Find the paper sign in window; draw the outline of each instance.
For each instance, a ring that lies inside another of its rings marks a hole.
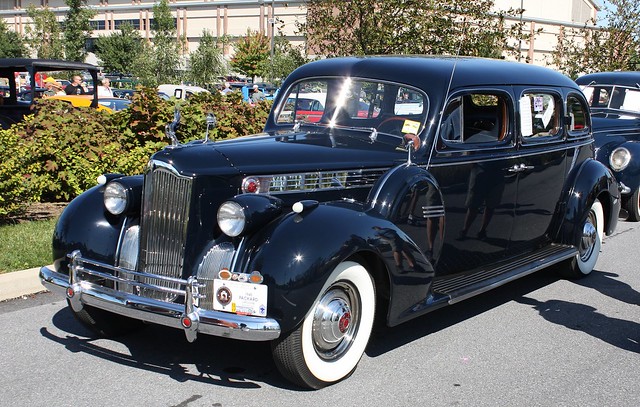
[[[519,99],[520,117],[520,128],[522,136],[527,137],[533,135],[533,126],[531,112],[531,101],[528,96],[524,96]]]
[[[401,132],[406,134],[407,133],[417,134],[420,128],[420,122],[416,121],[409,120],[405,120],[402,128]]]
[[[543,125],[547,129],[548,125],[553,117],[554,113],[554,104],[552,99],[549,104],[542,117]]]

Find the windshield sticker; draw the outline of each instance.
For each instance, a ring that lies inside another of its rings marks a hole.
[[[537,112],[542,112],[544,109],[544,98],[541,96],[538,96],[534,97],[534,111]]]
[[[420,128],[420,122],[411,120],[405,120],[401,131],[403,133],[408,133],[417,134]]]

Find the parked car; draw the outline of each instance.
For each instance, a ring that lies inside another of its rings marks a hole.
[[[98,70],[96,66],[89,64],[57,60],[18,58],[0,58],[0,82],[8,83],[8,89],[2,91],[2,97],[0,101],[0,128],[6,128],[22,120],[25,115],[31,113],[31,105],[42,93],[41,88],[37,87],[36,78],[47,76],[59,77],[61,73],[67,73],[85,71],[96,81]],[[15,76],[22,72],[28,72],[30,80],[25,93],[16,87]],[[94,93],[94,98],[91,103],[92,107],[97,107],[97,94]]]
[[[113,96],[122,99],[132,99],[136,91],[132,89],[122,89],[112,88],[112,92]]]
[[[640,221],[640,86],[640,72],[601,72],[582,76],[576,80],[587,97],[592,115],[596,153],[596,158],[603,163],[611,168],[622,189],[622,207],[628,212],[628,221]]]
[[[132,101],[128,99],[124,99],[116,97],[102,97],[98,99],[98,103],[114,112],[123,110],[129,107]]]
[[[68,103],[75,107],[92,107],[93,101],[93,95],[56,95],[46,98],[52,100],[60,100]],[[98,104],[96,107],[97,110],[102,110],[111,113],[115,111],[108,106],[109,102],[103,102],[102,99],[98,99]],[[118,99],[116,98],[109,98],[112,99]],[[123,100],[122,98],[117,100]]]
[[[201,334],[251,341],[270,341],[276,366],[286,378],[303,387],[320,388],[344,379],[354,371],[368,343],[375,317],[390,327],[489,290],[556,263],[564,275],[577,278],[590,274],[597,261],[603,236],[614,232],[620,207],[618,184],[608,168],[594,159],[590,115],[584,95],[571,79],[545,68],[512,62],[467,58],[373,57],[327,59],[306,64],[289,75],[274,103],[262,134],[214,143],[204,134],[202,140],[181,144],[176,140],[175,123],[167,127],[173,144],[152,156],[143,176],[104,175],[98,185],[71,201],[59,219],[53,237],[53,267],[41,267],[40,276],[47,289],[64,291],[74,314],[86,325],[104,336],[130,331],[142,321],[183,329],[189,342]],[[326,95],[323,116],[317,121],[287,109],[288,103],[313,87]],[[417,95],[423,109],[399,109],[397,100],[406,90]],[[369,106],[365,116],[361,103]]]
[[[183,99],[185,100],[192,96],[193,94],[203,92],[209,93],[209,91],[203,88],[197,86],[187,85],[178,85],[164,84],[158,86],[158,92],[163,93],[171,97],[174,97],[178,99]]]

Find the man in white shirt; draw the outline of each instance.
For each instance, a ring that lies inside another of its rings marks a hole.
[[[113,93],[111,88],[110,87],[110,82],[109,78],[103,78],[101,82],[103,84],[100,86],[98,86],[98,97],[113,97]]]

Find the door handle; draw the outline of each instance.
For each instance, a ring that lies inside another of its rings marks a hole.
[[[515,164],[507,170],[512,173],[517,173],[526,171],[531,170],[535,167],[534,166],[530,166],[523,164],[525,163],[521,163],[519,164]]]

